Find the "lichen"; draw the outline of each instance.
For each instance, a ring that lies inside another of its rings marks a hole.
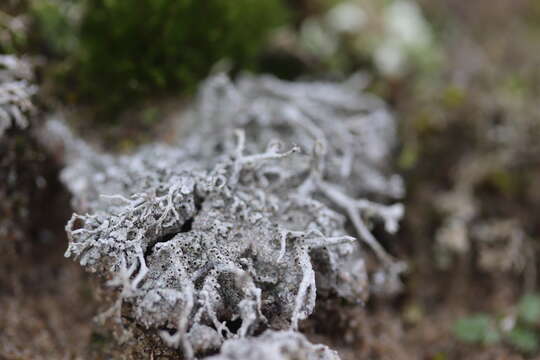
[[[13,126],[18,128],[23,129],[29,126],[29,115],[35,111],[35,107],[31,100],[32,96],[37,92],[37,87],[33,82],[33,69],[29,60],[12,55],[0,55],[0,136],[1,138],[5,131]]]
[[[234,339],[228,340],[223,344],[220,355],[209,357],[208,360],[292,360],[296,359],[317,360],[339,360],[340,358],[336,352],[323,345],[313,345],[302,335],[296,332],[286,331],[277,332],[273,331],[268,331],[254,339]]]
[[[402,194],[399,177],[385,175],[385,160],[393,141],[393,119],[380,100],[354,90],[355,78],[344,84],[324,83],[287,83],[268,77],[244,77],[236,87],[222,74],[207,81],[191,114],[192,126],[177,146],[149,145],[128,156],[101,155],[71,135],[59,123],[49,122],[49,132],[65,143],[68,165],[61,177],[75,196],[74,207],[88,214],[74,214],[66,227],[70,241],[66,256],[78,258],[83,267],[109,277],[108,285],[120,289],[117,302],[100,317],[121,320],[123,304],[128,302],[129,317],[146,328],[156,330],[167,345],[181,348],[186,358],[217,350],[226,339],[255,335],[265,329],[296,330],[300,321],[312,314],[317,297],[335,295],[352,302],[364,302],[371,288],[395,284],[403,267],[389,256],[369,230],[372,221],[382,221],[389,232],[395,232],[403,210],[401,205],[382,205],[356,196],[375,194],[390,197]],[[381,264],[370,285],[364,261],[366,253],[352,235],[356,235],[373,250]],[[348,234],[347,221],[351,222],[356,232]]]

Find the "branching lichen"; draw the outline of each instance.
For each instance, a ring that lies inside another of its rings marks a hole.
[[[244,78],[236,87],[221,74],[204,84],[195,110],[190,134],[183,138],[180,146],[149,145],[131,156],[116,157],[99,154],[80,141],[73,138],[57,123],[49,123],[50,132],[62,140],[69,156],[63,178],[75,196],[75,206],[87,215],[74,214],[66,227],[69,238],[68,256],[78,258],[83,267],[110,277],[109,285],[120,289],[118,300],[104,315],[121,321],[122,303],[129,303],[129,317],[146,328],[155,329],[168,346],[181,348],[185,357],[217,350],[226,339],[255,335],[266,328],[296,330],[300,321],[312,314],[317,296],[334,294],[352,302],[362,302],[370,291],[361,243],[366,243],[381,261],[381,267],[390,280],[396,280],[401,268],[369,232],[372,221],[382,221],[388,231],[394,232],[403,210],[400,204],[387,206],[356,197],[371,194],[395,196],[402,192],[397,177],[384,177],[384,160],[392,144],[393,120],[378,99],[357,93],[347,84],[291,84],[268,78]],[[354,225],[355,233],[348,234],[347,219]],[[358,235],[360,242],[350,235]],[[351,130],[358,127],[367,131]]]

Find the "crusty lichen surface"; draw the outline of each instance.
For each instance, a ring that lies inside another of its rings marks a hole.
[[[365,94],[355,87],[362,79],[354,78],[344,83],[287,83],[268,77],[243,77],[236,86],[223,74],[208,80],[202,87],[199,98],[191,113],[190,132],[174,146],[155,144],[144,147],[132,155],[116,157],[97,153],[80,140],[73,138],[60,123],[49,122],[49,132],[64,142],[69,157],[62,178],[74,195],[74,205],[82,214],[74,214],[67,226],[69,245],[66,256],[77,258],[84,267],[109,278],[108,285],[120,289],[116,303],[99,317],[122,321],[122,306],[127,302],[128,317],[141,326],[157,332],[166,345],[181,348],[185,358],[216,351],[229,339],[256,335],[266,329],[296,331],[299,321],[312,314],[317,297],[333,295],[352,302],[363,302],[371,289],[395,285],[402,266],[386,253],[369,231],[372,221],[382,221],[389,232],[395,231],[403,211],[401,204],[383,205],[363,198],[369,196],[392,198],[401,195],[401,182],[397,176],[387,175],[386,159],[394,141],[394,120],[380,100]],[[363,242],[371,248],[380,261],[380,271],[370,277],[365,268]]]

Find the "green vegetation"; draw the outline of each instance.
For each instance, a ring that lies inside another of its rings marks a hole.
[[[234,69],[253,69],[271,30],[287,21],[289,15],[283,0],[141,0],[136,3],[120,0],[34,0],[29,3],[39,49],[44,50],[50,57],[61,60],[61,66],[54,66],[54,81],[62,79],[55,87],[61,86],[64,98],[70,102],[87,103],[110,115],[143,98],[178,90],[191,91],[196,88],[198,82],[207,76],[215,64],[222,60],[227,60]]]
[[[469,317],[458,320],[455,326],[455,334],[461,341],[472,343],[480,343],[486,345],[495,343],[500,340],[500,336],[496,328],[495,328],[493,319],[488,314],[477,314]]]
[[[251,66],[269,30],[284,21],[286,12],[278,0],[210,0],[206,1],[188,0],[141,0],[136,4],[120,0],[89,0],[80,30],[80,49],[75,70],[80,89],[88,98],[106,102],[108,106],[117,107],[134,97],[181,86],[185,89],[193,89],[199,80],[207,76],[210,69],[217,61],[227,57],[236,65],[245,68]]]
[[[82,1],[78,0],[34,0],[29,3],[29,12],[32,16],[34,29],[33,40],[37,49],[46,52],[49,56],[60,57],[64,57],[75,52],[78,44],[78,21],[81,10]]]
[[[540,294],[527,294],[522,297],[518,303],[515,316],[506,317],[506,321],[510,321],[510,326],[504,325],[505,319],[498,321],[494,316],[487,314],[478,314],[463,318],[458,320],[454,327],[454,334],[461,341],[469,343],[487,345],[498,343],[504,341],[523,353],[532,353],[540,350],[540,330],[538,326],[540,323]]]

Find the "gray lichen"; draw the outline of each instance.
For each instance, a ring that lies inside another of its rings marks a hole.
[[[267,76],[243,76],[235,86],[225,75],[211,77],[203,86],[192,119],[198,136],[188,137],[188,148],[207,157],[217,155],[216,149],[219,145],[230,146],[228,150],[233,151],[234,143],[223,139],[232,137],[234,129],[244,129],[249,142],[246,146],[249,152],[261,152],[268,143],[277,139],[286,144],[295,144],[311,155],[316,145],[323,148],[324,156],[324,179],[333,183],[337,183],[353,196],[369,194],[399,199],[403,194],[403,186],[399,176],[388,174],[388,158],[395,144],[396,132],[394,119],[382,100],[362,91],[368,82],[365,75],[358,74],[339,84],[328,82],[286,82]]]
[[[49,122],[49,132],[63,140],[69,158],[62,178],[74,195],[76,208],[88,214],[74,214],[66,227],[69,239],[66,256],[77,258],[84,267],[109,277],[108,285],[121,289],[117,301],[103,316],[120,320],[123,302],[129,304],[130,317],[145,328],[156,329],[167,346],[182,348],[185,358],[216,350],[228,339],[253,335],[265,329],[297,329],[299,321],[312,314],[317,296],[334,294],[352,302],[362,302],[368,294],[370,286],[360,243],[347,232],[346,223],[349,219],[361,240],[370,246],[381,262],[380,270],[374,277],[373,287],[395,283],[402,266],[389,256],[369,231],[370,221],[382,221],[388,231],[394,232],[403,211],[401,204],[387,206],[355,197],[371,195],[391,197],[402,193],[399,177],[385,175],[385,160],[393,143],[394,131],[393,119],[380,101],[351,87],[359,78],[343,84],[323,83],[287,83],[266,77],[258,78],[244,77],[236,87],[223,74],[206,81],[193,113],[190,134],[182,138],[179,146],[150,145],[129,156],[114,157],[97,153],[81,141],[71,137],[59,123]]]
[[[339,360],[340,358],[336,352],[323,345],[313,345],[302,335],[296,332],[288,331],[268,331],[256,338],[244,339],[234,339],[228,340],[223,344],[220,355],[209,357],[208,360],[294,360],[298,359],[307,360]]]
[[[37,87],[34,82],[33,67],[28,59],[23,58],[12,55],[0,55],[0,252],[6,256],[10,261],[2,261],[1,271],[5,270],[5,265],[27,250],[32,242],[30,239],[33,225],[32,212],[39,209],[39,198],[47,194],[46,186],[51,179],[49,174],[54,173],[54,166],[49,163],[50,159],[40,147],[30,129],[30,125],[39,122],[37,115],[38,111],[32,100],[32,96],[36,93]]]
[[[6,130],[13,126],[23,129],[29,126],[29,115],[36,110],[31,100],[32,96],[37,92],[37,87],[33,82],[33,68],[28,60],[11,55],[0,55],[0,138]]]

